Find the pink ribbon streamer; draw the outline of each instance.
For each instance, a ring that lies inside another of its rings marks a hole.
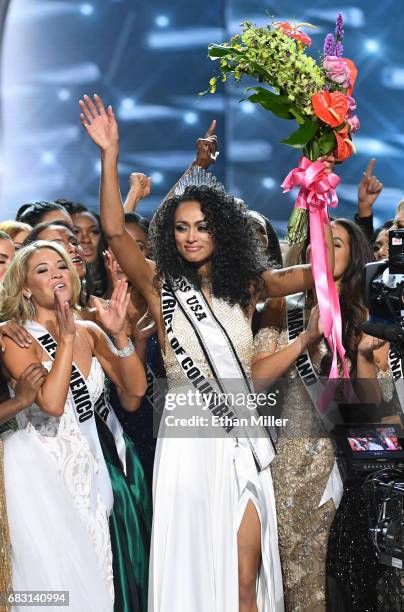
[[[339,354],[343,366],[344,378],[349,378],[349,372],[345,357],[345,350],[342,343],[342,329],[341,314],[338,294],[330,267],[325,241],[324,225],[330,225],[327,210],[328,206],[335,208],[338,203],[336,188],[341,179],[335,173],[325,173],[326,163],[319,161],[311,162],[308,158],[302,157],[297,168],[293,169],[287,176],[282,184],[283,192],[287,192],[297,186],[300,188],[295,204],[295,208],[301,208],[309,211],[310,227],[311,259],[312,269],[320,312],[320,316],[324,330],[324,335],[330,347],[333,357],[329,378],[339,378],[338,359]]]

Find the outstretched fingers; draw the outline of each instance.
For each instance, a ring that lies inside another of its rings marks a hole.
[[[98,113],[101,115],[105,115],[106,113],[105,108],[103,104],[102,99],[96,94],[94,94],[94,99]]]
[[[87,107],[93,118],[96,118],[98,115],[99,114],[97,109],[94,103],[90,97],[86,93],[84,96],[84,100],[87,106]]]
[[[86,104],[83,100],[79,100],[79,103],[81,110],[80,118],[82,122],[85,127],[92,124],[94,118],[93,117],[89,109]]]

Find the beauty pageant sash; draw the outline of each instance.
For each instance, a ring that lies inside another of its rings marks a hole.
[[[91,400],[85,377],[73,361],[70,380],[69,393],[77,423],[82,434],[86,439],[97,464],[94,476],[96,483],[96,488],[102,497],[109,515],[113,506],[113,495],[111,483],[108,471],[102,451],[98,436],[95,419],[95,407]],[[27,321],[24,326],[37,341],[53,362],[58,345],[48,330],[35,321]],[[105,401],[103,392],[96,402],[98,409],[106,415]],[[94,487],[91,496],[92,508],[95,512],[96,504],[96,497]]]
[[[392,373],[394,383],[399,401],[403,412],[404,412],[404,359],[400,355],[399,351],[395,348],[390,348],[388,357],[388,361],[390,369]]]
[[[337,421],[332,421],[325,412],[321,410],[320,406],[322,397],[324,392],[324,387],[319,378],[313,365],[307,348],[299,357],[296,361],[295,365],[296,369],[308,395],[312,402],[317,414],[321,421],[327,433],[329,433],[335,425]],[[288,343],[293,342],[306,327],[304,314],[305,298],[304,293],[300,293],[291,295],[286,298],[286,316],[288,336]],[[338,507],[342,497],[343,491],[343,485],[337,462],[335,460],[322,497],[319,504],[319,508],[330,499],[333,499],[336,508]],[[335,417],[338,415],[336,403],[332,401],[327,407],[327,412]],[[338,422],[342,422],[340,418]]]
[[[225,422],[223,429],[235,438],[243,437],[247,439],[259,470],[263,470],[271,463],[276,451],[271,436],[265,427],[252,424],[259,416],[255,409],[251,410],[244,405],[236,408],[234,398],[242,395],[246,397],[254,393],[233,345],[225,329],[215,316],[209,304],[201,292],[196,290],[183,278],[174,278],[175,288],[166,279],[162,289],[162,314],[166,329],[167,336],[182,370],[187,379],[199,393],[208,399],[208,408],[213,415],[222,417]],[[173,317],[177,308],[181,310],[188,321],[197,339],[211,370],[213,379],[208,377],[187,353],[181,343],[181,339],[176,336],[172,326]],[[247,426],[239,426],[232,423],[241,422],[252,423]]]
[[[321,382],[313,365],[307,348],[299,357],[296,362],[295,366],[301,380],[326,431],[330,432],[336,423],[329,418],[328,414],[336,415],[337,406],[334,401],[330,401],[326,407],[326,411],[322,411],[322,400],[324,396],[325,387]],[[286,296],[286,319],[289,343],[296,339],[306,328],[304,313],[305,297],[303,293]]]

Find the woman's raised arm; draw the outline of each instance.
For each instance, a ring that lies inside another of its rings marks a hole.
[[[264,272],[262,276],[266,289],[267,293],[270,297],[280,297],[289,295],[314,288],[314,278],[312,272],[312,268],[311,264],[304,264],[276,270],[271,269]],[[334,269],[334,245],[332,231],[330,225],[324,225],[324,233],[331,273]]]
[[[119,150],[119,136],[118,125],[111,106],[106,110],[100,97],[94,94],[94,101],[87,95],[79,102],[82,112],[80,116],[82,123],[91,139],[99,147],[101,154],[100,212],[102,226],[108,241],[121,267],[131,281],[148,302],[155,297],[153,290],[153,282],[155,271],[154,263],[145,259],[135,240],[125,229],[124,211],[119,186],[118,164]]]

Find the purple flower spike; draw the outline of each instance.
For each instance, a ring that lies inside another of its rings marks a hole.
[[[338,41],[335,45],[335,56],[340,57],[344,56],[343,55],[343,47],[342,42]]]
[[[344,25],[343,21],[343,17],[341,13],[337,14],[336,22],[335,37],[337,42],[341,42],[343,38],[344,34],[343,25]]]
[[[332,33],[328,33],[324,41],[323,53],[325,57],[330,56],[336,55],[335,50],[335,42],[334,37]]]

